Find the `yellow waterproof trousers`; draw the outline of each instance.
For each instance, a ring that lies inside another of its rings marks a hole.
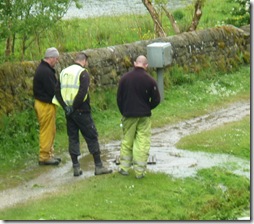
[[[49,159],[54,156],[54,147],[53,147],[56,131],[56,106],[53,104],[47,103],[37,100],[35,100],[35,102],[34,106],[38,120],[40,128],[39,141],[39,145],[40,149],[39,154],[39,161],[45,161]]]
[[[147,162],[149,155],[150,146],[151,142],[151,117],[146,117],[130,118],[122,117],[123,131],[123,139],[121,144],[120,155],[120,165],[119,167],[125,171],[128,171],[133,162],[133,168],[136,175],[141,175],[145,173]]]

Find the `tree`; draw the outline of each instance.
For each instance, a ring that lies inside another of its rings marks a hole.
[[[204,4],[204,0],[196,0],[194,9],[193,18],[191,24],[187,30],[180,30],[180,29],[176,22],[172,13],[165,6],[167,1],[163,0],[155,0],[155,4],[159,4],[162,9],[165,13],[169,20],[172,26],[175,33],[178,34],[185,31],[191,31],[196,30],[197,27],[200,19],[202,15],[202,7]],[[166,36],[166,34],[164,30],[160,19],[155,7],[153,5],[150,0],[142,0],[143,3],[148,10],[154,22],[155,26],[155,31],[157,36],[162,37]]]
[[[204,0],[196,0],[195,4],[195,8],[192,21],[190,26],[187,31],[192,31],[196,30],[197,27],[199,23],[200,19],[202,15],[202,7],[204,3]]]
[[[0,39],[5,40],[5,56],[8,57],[12,54],[14,55],[15,51],[15,42],[18,38],[21,42],[22,60],[26,50],[36,39],[40,38],[40,35],[47,29],[55,25],[56,22],[62,18],[67,11],[73,1],[75,3],[76,7],[80,8],[79,0],[14,0],[1,0],[0,5]]]
[[[157,36],[164,37],[166,36],[166,34],[162,26],[161,22],[159,18],[159,16],[155,8],[152,4],[150,0],[142,0],[143,3],[149,12],[154,22],[155,26],[155,34],[156,32]]]

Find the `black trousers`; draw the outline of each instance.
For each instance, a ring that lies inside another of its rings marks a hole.
[[[100,154],[100,149],[98,141],[98,133],[94,124],[94,122],[90,113],[85,113],[77,111],[74,111],[70,116],[66,117],[67,125],[67,132],[69,140],[69,152],[71,156],[78,156],[81,154],[80,151],[79,130],[80,131],[86,142],[88,147],[89,152],[94,155],[95,153],[96,155]]]

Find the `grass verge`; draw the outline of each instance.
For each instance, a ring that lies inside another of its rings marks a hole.
[[[194,151],[205,151],[211,153],[220,153],[233,155],[245,159],[250,160],[250,115],[240,121],[228,123],[216,128],[193,135],[190,135],[183,138],[175,145],[179,148]]]
[[[61,188],[59,192],[48,194],[43,198],[0,211],[0,217],[5,220],[98,220],[203,220],[234,220],[241,215],[242,211],[249,209],[250,191],[249,193],[250,183],[246,178],[237,176],[225,170],[218,168],[200,170],[195,178],[176,179],[161,173],[149,173],[144,179],[140,180],[135,179],[133,174],[128,178],[116,173],[104,176],[94,177],[68,185],[68,187]]]

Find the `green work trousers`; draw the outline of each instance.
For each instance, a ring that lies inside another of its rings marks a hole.
[[[129,170],[132,164],[136,175],[144,175],[145,169],[146,171],[147,162],[149,155],[150,146],[151,140],[151,117],[138,117],[132,118],[134,117],[128,118],[124,117],[122,118],[123,130],[123,137],[121,145],[120,154],[120,168],[125,171]]]
[[[39,155],[39,161],[45,161],[53,157],[54,157],[54,149],[53,145],[56,132],[56,106],[53,104],[47,103],[37,100],[35,100],[35,102],[34,106],[38,120],[40,128],[39,141],[40,148]]]

